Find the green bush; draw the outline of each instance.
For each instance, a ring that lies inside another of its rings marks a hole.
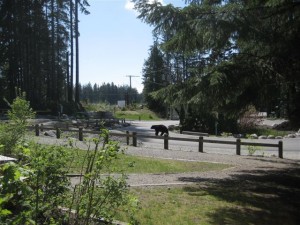
[[[27,119],[32,117],[33,114],[28,104],[23,97],[18,97],[11,106],[11,110],[9,113],[10,123],[0,125],[0,148],[2,152],[17,157],[17,161],[0,166],[0,224],[9,224],[13,225],[26,224],[89,224],[95,218],[105,218],[107,221],[112,219],[120,206],[125,206],[132,219],[133,217],[134,207],[136,199],[129,195],[124,172],[116,170],[112,162],[116,159],[120,153],[120,149],[118,143],[109,140],[108,131],[104,129],[100,136],[91,140],[96,144],[95,148],[89,150],[83,163],[81,172],[83,176],[82,182],[74,187],[71,187],[67,174],[69,169],[70,161],[77,156],[68,154],[64,146],[46,146],[33,143],[25,144],[25,138]],[[75,213],[62,213],[62,206],[70,210],[75,208]]]
[[[117,170],[112,162],[118,158],[121,153],[118,143],[109,140],[106,130],[103,135],[92,140],[96,143],[95,149],[89,149],[85,159],[82,164],[82,182],[75,186],[70,186],[69,180],[67,175],[71,159],[76,156],[76,150],[73,155],[68,154],[66,148],[61,146],[46,146],[33,143],[19,147],[19,159],[18,163],[11,163],[0,166],[0,184],[2,187],[0,190],[0,220],[6,224],[76,224],[76,222],[83,224],[90,224],[93,219],[100,218],[104,218],[109,221],[113,219],[116,213],[121,206],[126,209],[129,217],[133,218],[137,200],[136,198],[130,195],[126,181],[127,175],[121,170]],[[61,207],[75,211],[70,218],[68,213],[62,213]]]
[[[8,103],[11,108],[8,112],[9,119],[8,123],[0,123],[0,145],[3,145],[0,149],[0,154],[8,156],[12,156],[16,154],[15,150],[17,145],[23,141],[26,133],[27,120],[34,117],[35,114],[30,107],[30,103],[26,99],[26,95],[24,94],[19,96],[14,100],[12,104]]]
[[[107,221],[113,219],[119,207],[127,205],[127,208],[129,213],[135,210],[131,206],[135,198],[129,195],[126,180],[127,177],[123,171],[115,168],[113,161],[118,159],[121,152],[118,142],[112,141],[108,139],[108,130],[102,130],[102,134],[98,138],[92,139],[96,146],[93,150],[89,149],[84,162],[85,162],[81,172],[84,175],[81,183],[75,186],[71,202],[68,208],[75,208],[75,220],[79,221],[83,224],[90,224],[92,219],[101,218],[105,218]],[[105,175],[103,175],[103,171],[105,171]],[[118,177],[114,175],[118,173]],[[102,143],[101,147],[98,146]]]
[[[44,146],[33,144],[29,147],[21,146],[18,153],[23,156],[18,163],[9,163],[0,167],[0,172],[3,176],[0,180],[0,184],[3,188],[0,189],[1,220],[7,224],[49,224],[49,221],[62,221],[63,219],[58,206],[63,204],[64,200],[69,189],[68,188],[69,182],[66,175],[66,164],[68,159],[65,151],[63,148],[56,146]]]
[[[23,178],[30,176],[31,171],[24,168],[14,163],[8,163],[1,166],[0,173],[2,177],[0,179],[0,218],[1,224],[34,224],[34,205],[32,201],[32,196],[34,196],[34,191],[28,184],[29,180]]]

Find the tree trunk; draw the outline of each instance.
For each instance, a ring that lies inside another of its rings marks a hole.
[[[76,56],[76,78],[75,101],[77,103],[79,103],[79,42],[78,38],[79,34],[78,27],[78,0],[76,0],[75,5],[75,38]]]
[[[69,102],[72,102],[73,98],[73,68],[74,66],[73,61],[74,63],[73,55],[74,57],[73,40],[74,36],[72,35],[74,34],[73,29],[73,0],[70,0],[70,77],[68,89],[69,93],[68,94],[68,98]]]

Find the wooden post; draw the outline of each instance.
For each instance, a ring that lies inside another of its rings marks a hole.
[[[37,123],[35,126],[35,132],[36,136],[39,136],[39,125]]]
[[[79,127],[79,141],[83,141],[83,128],[81,127]]]
[[[199,138],[199,152],[203,153],[203,138],[201,135]]]
[[[236,155],[240,155],[241,153],[241,140],[238,138],[236,141]]]
[[[164,149],[168,149],[168,134],[165,134],[164,137]]]
[[[126,140],[128,146],[129,144],[130,139],[129,135],[129,131],[126,131]]]
[[[60,129],[57,127],[56,128],[56,135],[57,139],[60,139],[61,133]]]
[[[133,134],[133,139],[132,137],[133,141],[132,139],[133,143],[133,146],[136,147],[137,147],[137,136],[136,138],[137,133],[135,132],[131,133]]]
[[[280,141],[278,143],[278,152],[279,150],[278,154],[279,158],[283,158],[283,143],[284,142]]]

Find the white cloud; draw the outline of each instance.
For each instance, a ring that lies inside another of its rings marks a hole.
[[[129,10],[133,10],[134,6],[134,4],[135,3],[131,2],[131,0],[126,0],[125,7],[125,9]]]
[[[149,0],[148,2],[150,3],[159,2],[163,5],[164,5],[164,1],[162,0]]]
[[[134,3],[130,0],[126,0],[125,7],[126,10],[134,10]],[[149,3],[160,2],[163,6],[164,4],[164,0],[148,0]]]

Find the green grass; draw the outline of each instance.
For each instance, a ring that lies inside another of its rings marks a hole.
[[[257,129],[258,136],[259,135],[264,135],[268,136],[269,135],[280,136],[284,136],[290,133],[289,131],[283,131],[274,129],[261,128]]]
[[[180,186],[137,188],[130,188],[130,192],[139,199],[139,208],[134,215],[140,225],[192,225],[225,224],[235,224],[239,225],[246,224],[266,224],[278,225],[285,224],[294,225],[298,224],[299,200],[300,193],[298,183],[300,184],[299,169],[289,169],[288,174],[285,169],[273,171],[267,171],[253,170],[250,175],[245,172],[237,175],[233,175],[227,179],[207,179],[204,177],[200,178],[196,175],[191,178],[184,176],[184,172],[200,172],[225,169],[231,166],[223,164],[196,162],[189,162],[141,157],[120,154],[119,160],[115,162],[115,167],[124,168],[123,165],[134,164],[125,172],[130,173],[181,173],[182,179],[195,183],[191,185]],[[79,171],[82,160],[87,153],[87,150],[78,150],[70,149],[72,166],[73,172]],[[130,221],[123,209],[119,209],[116,219],[122,221]]]
[[[225,202],[210,194],[204,190],[188,190],[189,187],[162,187],[158,188],[135,188],[131,189],[133,194],[138,197],[140,203],[140,207],[135,216],[138,221],[142,224],[153,225],[173,225],[178,224],[182,225],[199,224],[212,224],[209,215],[221,208],[230,208],[234,207],[234,204]],[[127,221],[127,218],[122,215],[119,215],[118,219],[122,221]],[[215,223],[219,225],[224,223]]]
[[[290,131],[286,131],[278,130],[270,128],[264,128],[259,127],[255,128],[247,130],[242,130],[241,134],[242,133],[245,133],[249,135],[254,133],[258,135],[258,136],[263,135],[267,136],[270,135],[274,135],[275,137],[278,136],[284,136],[290,133]]]
[[[114,161],[112,166],[116,168],[116,170],[125,170],[126,174],[133,173],[173,173],[196,172],[201,172],[217,170],[222,170],[231,167],[231,165],[225,164],[214,163],[202,162],[191,162],[174,160],[162,159],[157,159],[146,157],[142,157],[123,154],[119,154],[119,158],[115,161]],[[71,150],[71,157],[70,162],[72,162],[71,167],[70,173],[79,173],[81,169],[85,156],[88,152],[85,150]]]
[[[297,203],[297,199],[292,199],[286,198],[286,194],[291,197],[294,195],[288,190],[282,190],[278,193],[279,189],[274,182],[272,183],[265,182],[264,184],[256,183],[251,185],[248,181],[243,180],[233,181],[228,180],[217,182],[203,181],[198,181],[198,184],[178,187],[173,187],[131,188],[132,193],[139,198],[140,207],[134,217],[143,225],[194,225],[235,224],[239,225],[246,224],[268,224],[279,225],[283,224],[296,225],[298,217]],[[121,212],[116,219],[121,221],[129,221]]]
[[[136,110],[120,110],[115,112],[115,117],[118,118],[124,118],[130,120],[148,120],[146,121],[153,120],[160,120],[160,118],[154,113],[147,109],[140,109]]]

